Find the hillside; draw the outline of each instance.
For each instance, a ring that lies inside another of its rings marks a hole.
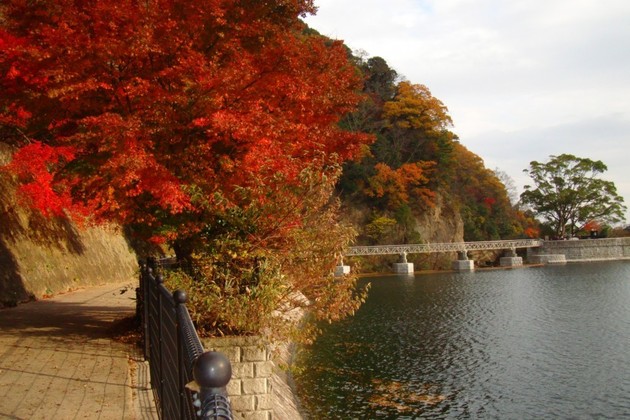
[[[494,171],[486,168],[482,159],[459,142],[459,138],[452,130],[453,123],[446,105],[432,95],[428,87],[406,81],[380,57],[351,57],[365,81],[363,92],[367,97],[357,111],[346,118],[343,123],[347,129],[371,133],[375,140],[370,146],[365,148],[361,159],[346,164],[337,190],[344,204],[346,218],[359,232],[358,243],[367,245],[382,244],[490,240],[524,237],[535,230],[536,222],[511,203],[505,186]],[[434,269],[444,268],[444,261],[414,261],[422,267]]]

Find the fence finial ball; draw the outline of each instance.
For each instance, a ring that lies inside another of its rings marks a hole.
[[[179,289],[174,292],[173,293],[173,297],[176,303],[178,304],[182,304],[186,303],[188,298],[186,292],[180,289]]]
[[[226,386],[230,380],[232,375],[232,371],[230,361],[223,353],[211,351],[209,351],[200,355],[195,361],[193,367],[193,377],[198,384],[203,388],[222,388]]]

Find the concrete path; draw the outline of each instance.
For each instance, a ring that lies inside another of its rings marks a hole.
[[[120,320],[135,313],[135,284],[125,283],[92,287],[8,309],[0,309],[0,418],[21,419],[157,419],[151,393],[148,387],[148,369],[134,346],[112,340],[112,327]]]

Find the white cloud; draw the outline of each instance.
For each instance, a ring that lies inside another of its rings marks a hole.
[[[316,0],[320,9],[317,16],[307,19],[307,23],[322,33],[345,41],[350,48],[365,50],[370,56],[381,56],[394,68],[412,82],[425,84],[449,109],[455,124],[454,130],[464,145],[482,157],[489,168],[500,167],[521,185],[528,179],[521,173],[531,160],[545,161],[552,154],[568,153],[603,161],[610,169],[603,177],[614,182],[630,208],[630,172],[626,168],[630,160],[630,19],[630,2],[622,0],[369,0],[358,2],[347,0]]]

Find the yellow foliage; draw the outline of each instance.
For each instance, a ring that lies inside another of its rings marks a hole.
[[[405,81],[399,83],[396,94],[393,100],[384,104],[384,110],[383,114],[386,121],[387,126],[405,129],[414,129],[421,130],[427,133],[437,133],[441,132],[452,125],[452,120],[448,113],[447,107],[438,99],[433,97],[429,89],[425,85],[413,84]]]

